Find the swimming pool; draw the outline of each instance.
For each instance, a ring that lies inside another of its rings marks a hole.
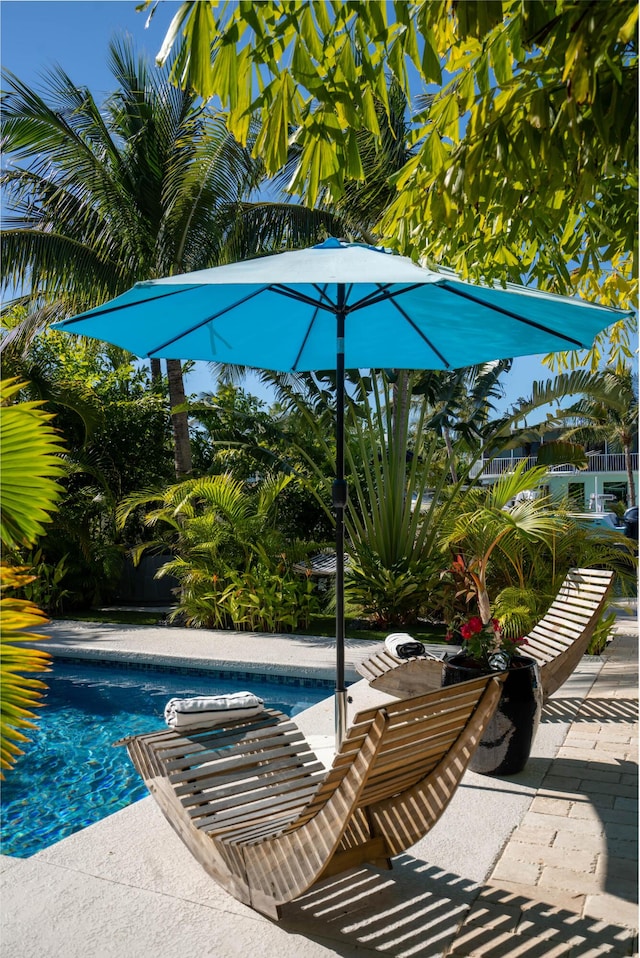
[[[276,683],[244,674],[227,678],[217,673],[206,675],[69,663],[58,659],[52,671],[43,676],[48,686],[45,707],[39,710],[41,717],[15,769],[7,773],[1,791],[2,823],[1,828],[2,854],[25,858],[149,794],[130,762],[125,748],[112,748],[112,743],[122,737],[164,727],[164,705],[172,696],[187,697],[203,694],[222,694],[246,688],[264,699],[266,704],[293,716],[331,694],[330,683],[304,680],[304,685]]]

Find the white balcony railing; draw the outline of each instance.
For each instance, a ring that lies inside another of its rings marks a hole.
[[[607,454],[587,455],[588,464],[586,469],[582,470],[567,464],[549,467],[549,474],[572,474],[582,472],[626,472],[625,455],[621,454]],[[536,466],[536,456],[530,457],[503,457],[476,463],[470,473],[474,478],[481,474],[487,478],[500,476],[511,472],[521,463],[526,462],[528,469]],[[638,453],[631,453],[631,464],[634,471],[638,471]]]

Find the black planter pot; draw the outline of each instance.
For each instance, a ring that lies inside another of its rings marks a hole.
[[[524,656],[514,656],[496,710],[468,767],[478,773],[497,776],[512,775],[522,770],[527,762],[540,720],[543,696],[538,665],[534,660]],[[487,672],[470,665],[466,655],[462,652],[444,663],[442,685],[448,686],[477,677]]]

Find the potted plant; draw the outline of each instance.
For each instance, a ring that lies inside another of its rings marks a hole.
[[[477,614],[458,624],[463,646],[461,651],[446,660],[443,666],[443,686],[452,685],[491,671],[508,671],[497,708],[469,765],[472,770],[487,775],[512,775],[522,770],[527,762],[540,720],[543,697],[538,665],[534,660],[519,653],[527,641],[523,638],[512,639],[502,633],[498,619],[492,618],[486,624]],[[447,637],[453,638],[454,634],[451,630]]]
[[[486,490],[474,490],[467,498],[468,507],[458,512],[445,537],[448,547],[458,547],[460,553],[444,576],[454,594],[454,604],[463,605],[466,613],[450,618],[449,640],[459,631],[462,642],[461,652],[446,661],[443,670],[443,685],[455,684],[491,670],[508,671],[500,702],[469,767],[484,774],[509,775],[519,772],[525,766],[539,724],[542,706],[542,691],[537,663],[526,655],[525,640],[507,635],[493,615],[487,581],[492,556],[501,554],[517,567],[521,548],[525,545],[539,549],[561,530],[561,521],[551,513],[549,499],[543,495],[518,495],[538,488],[544,477],[545,468],[526,469],[525,463]]]

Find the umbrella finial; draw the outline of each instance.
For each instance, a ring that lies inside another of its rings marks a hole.
[[[314,245],[313,249],[332,249],[339,248],[347,244],[346,240],[333,237],[328,237],[321,243]]]

